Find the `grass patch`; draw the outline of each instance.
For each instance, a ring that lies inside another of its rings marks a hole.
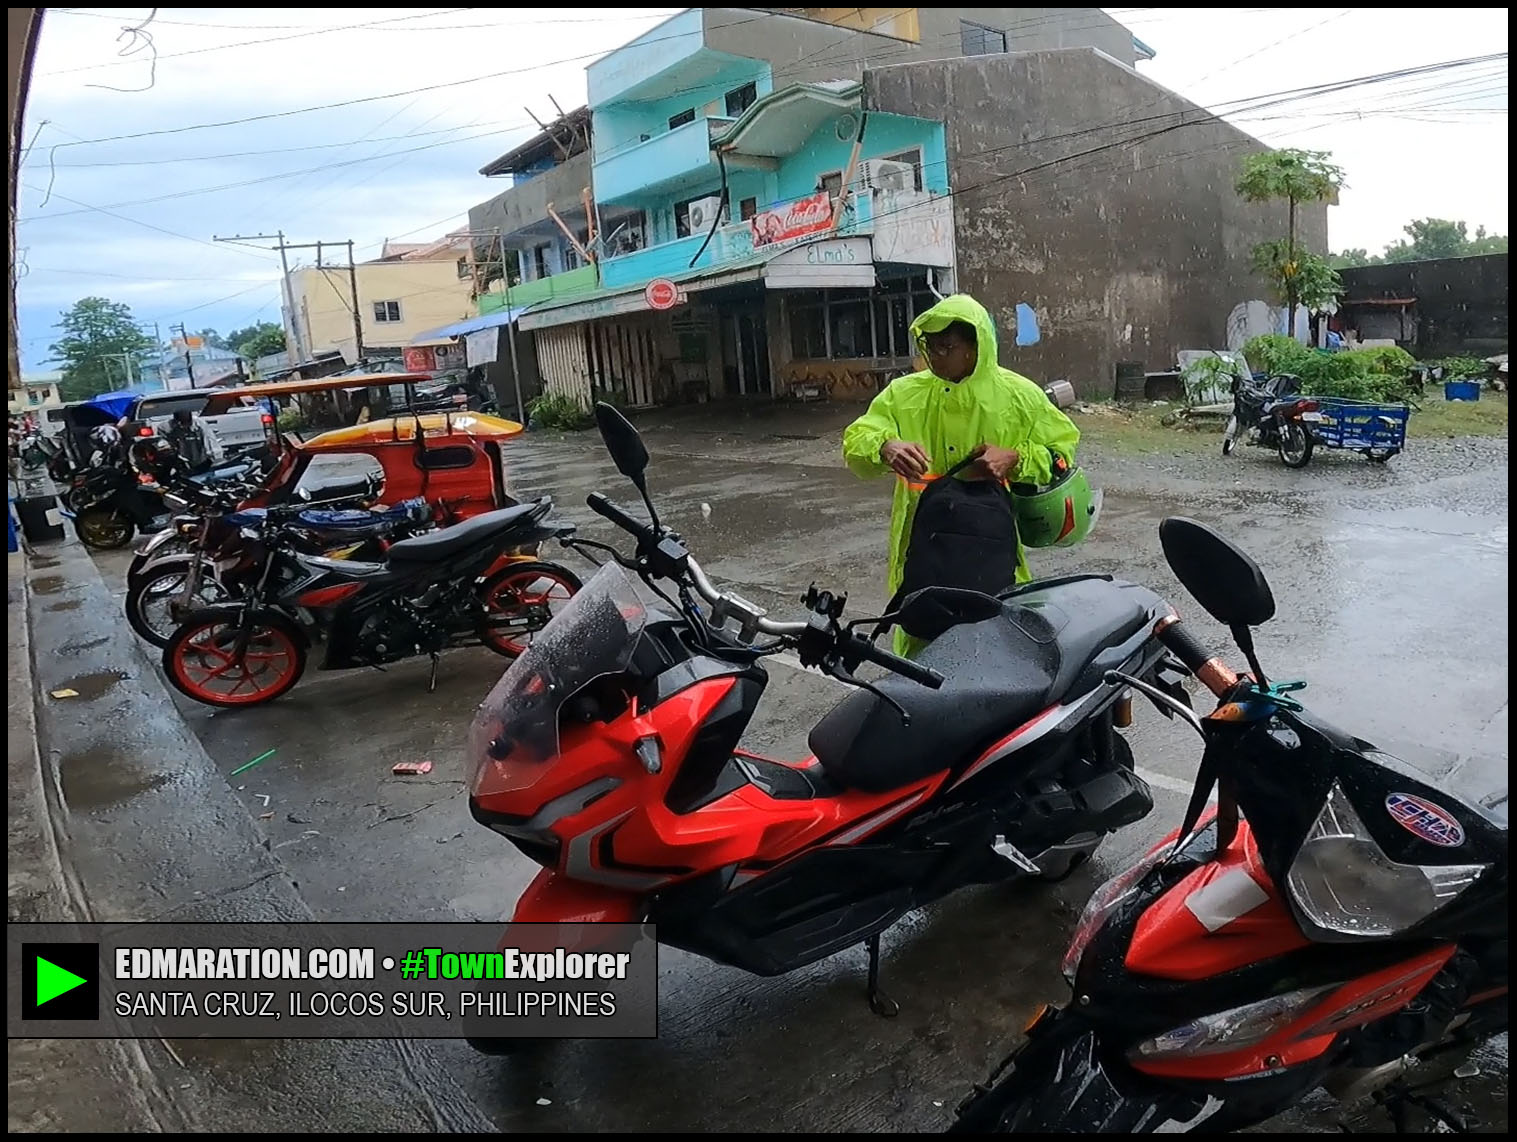
[[[1081,431],[1081,442],[1114,451],[1137,454],[1172,454],[1204,451],[1219,445],[1223,424],[1221,419],[1203,419],[1167,426],[1162,421],[1181,407],[1177,404],[1158,406],[1147,405],[1130,408],[1113,403],[1104,402],[1092,406],[1093,412],[1070,411],[1068,415]]]
[[[1419,402],[1420,410],[1415,408],[1409,420],[1408,433],[1410,437],[1451,437],[1468,436],[1491,437],[1507,436],[1509,427],[1507,394],[1485,390],[1477,402],[1447,402],[1432,394]]]
[[[1129,407],[1110,402],[1091,405],[1092,412],[1069,411],[1070,417],[1080,429],[1082,442],[1117,452],[1146,455],[1196,453],[1219,447],[1224,422],[1218,418],[1197,418],[1169,426],[1162,422],[1181,408],[1178,404]],[[1479,402],[1449,402],[1430,394],[1411,415],[1408,432],[1411,438],[1498,437],[1508,435],[1508,394],[1484,391]]]

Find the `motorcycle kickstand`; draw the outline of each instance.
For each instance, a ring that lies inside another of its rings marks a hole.
[[[899,1012],[899,1005],[882,991],[879,982],[880,952],[880,936],[877,932],[866,941],[869,956],[867,984],[869,1006],[874,1013],[886,1018],[895,1018]]]
[[[435,692],[437,681],[437,675],[439,660],[439,656],[435,651],[430,654],[430,667],[428,691],[429,694]]]

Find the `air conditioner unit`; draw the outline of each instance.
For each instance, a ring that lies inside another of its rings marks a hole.
[[[894,191],[911,191],[915,189],[915,169],[912,164],[880,159],[861,162],[858,183],[859,189]]]
[[[709,230],[714,223],[721,209],[722,200],[720,194],[690,202],[687,209],[689,225],[692,233]]]

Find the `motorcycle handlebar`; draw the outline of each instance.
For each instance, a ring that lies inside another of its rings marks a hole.
[[[587,505],[596,513],[636,537],[640,545],[646,543],[650,545],[657,543],[657,537],[652,528],[629,514],[621,507],[599,492],[592,492],[587,497]]]
[[[945,680],[939,673],[905,658],[881,649],[864,638],[849,634],[854,643],[851,649],[863,658],[919,684],[935,690],[941,688]]]
[[[892,672],[934,689],[941,687],[944,681],[942,676],[909,660],[878,648],[868,641],[845,631],[842,645],[851,657],[872,662]],[[660,537],[650,525],[641,522],[601,493],[595,492],[587,496],[587,505],[596,513],[637,538],[640,548],[657,546]],[[709,579],[693,556],[686,555],[683,562],[695,591],[709,604],[715,605],[722,601],[735,602]],[[777,621],[759,615],[753,624],[759,633],[779,637],[798,637],[811,628],[807,621]]]
[[[1238,676],[1209,651],[1199,640],[1186,629],[1177,615],[1170,615],[1159,620],[1154,629],[1155,637],[1183,663],[1199,681],[1208,687],[1219,699],[1225,697],[1239,681]]]

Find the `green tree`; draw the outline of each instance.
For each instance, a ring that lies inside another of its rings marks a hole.
[[[1289,306],[1298,304],[1311,308],[1319,307],[1337,296],[1342,290],[1341,280],[1330,259],[1306,250],[1292,249],[1288,239],[1278,239],[1257,244],[1251,254],[1253,267],[1269,281],[1279,303]]]
[[[205,346],[220,349],[232,348],[228,343],[216,330],[207,328],[195,335],[201,338]]]
[[[87,297],[77,302],[63,314],[55,327],[61,331],[60,339],[50,346],[51,362],[60,366],[63,376],[58,388],[65,401],[81,400],[120,387],[137,378],[136,360],[153,347],[152,339],[137,326],[127,305],[98,297]]]
[[[1334,269],[1345,269],[1376,264],[1381,260],[1378,256],[1370,255],[1366,249],[1356,248],[1329,255],[1328,262]]]
[[[260,322],[248,327],[232,331],[227,338],[227,344],[243,356],[254,360],[263,356],[284,351],[286,347],[284,330],[278,324],[271,322]]]
[[[1288,311],[1287,329],[1295,329],[1295,310],[1302,300],[1297,281],[1303,267],[1298,256],[1296,232],[1297,209],[1301,203],[1333,201],[1344,183],[1344,171],[1330,162],[1328,152],[1287,149],[1253,154],[1245,157],[1235,190],[1248,202],[1265,202],[1283,199],[1288,202],[1288,229],[1283,259],[1255,247],[1254,265],[1266,264],[1276,266],[1279,274],[1278,284]]]
[[[1469,237],[1466,222],[1434,218],[1424,218],[1411,221],[1403,229],[1407,239],[1386,247],[1383,262],[1394,263],[1468,256],[1473,254],[1506,252],[1507,237],[1488,235],[1483,227],[1478,227],[1474,238]]]

